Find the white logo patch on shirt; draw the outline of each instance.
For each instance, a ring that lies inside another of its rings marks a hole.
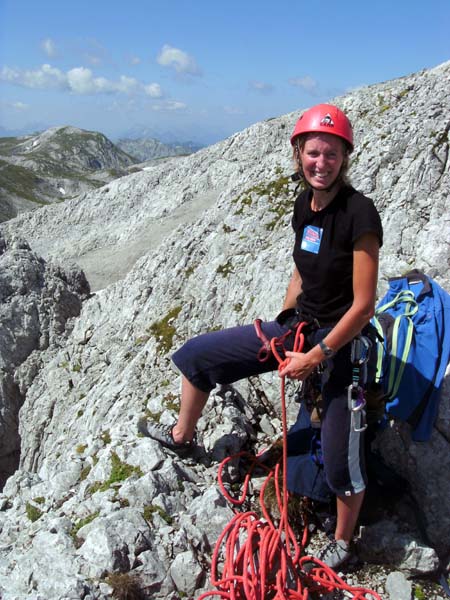
[[[310,225],[304,228],[302,240],[301,245],[301,249],[311,253],[318,254],[323,233],[323,229],[318,227]]]

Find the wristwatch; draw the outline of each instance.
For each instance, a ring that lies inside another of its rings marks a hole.
[[[335,354],[334,350],[333,350],[327,346],[323,340],[321,340],[318,345],[324,354],[325,358],[331,358]]]

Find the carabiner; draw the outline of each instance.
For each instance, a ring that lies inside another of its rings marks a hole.
[[[354,364],[362,365],[368,362],[370,354],[370,350],[372,343],[370,339],[366,336],[362,335],[358,335],[352,340],[351,349],[351,362]]]
[[[358,385],[356,386],[351,383],[348,387],[348,409],[353,412],[361,411],[365,407],[366,403],[364,396],[364,391],[362,387]]]
[[[352,427],[355,432],[362,432],[366,430],[368,426],[366,422],[366,418],[365,411],[362,411],[358,413],[352,413]],[[363,424],[360,427],[356,427],[355,423],[355,419],[358,415]]]
[[[351,428],[356,432],[362,432],[367,428],[365,407],[366,403],[364,396],[364,392],[362,386],[350,384],[348,387],[348,408],[351,413]],[[359,424],[355,424],[357,420]]]

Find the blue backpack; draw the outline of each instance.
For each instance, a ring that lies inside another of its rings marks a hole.
[[[387,415],[399,420],[407,421],[412,427],[412,438],[416,441],[426,441],[430,439],[432,431],[438,412],[441,385],[450,359],[450,295],[428,276],[417,270],[413,270],[404,276],[390,279],[388,291],[378,304],[372,321],[383,341],[378,343],[378,359],[376,380],[383,389]]]

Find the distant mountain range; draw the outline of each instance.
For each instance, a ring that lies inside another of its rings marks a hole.
[[[98,187],[140,168],[134,164],[163,157],[191,154],[201,147],[190,142],[186,144],[165,144],[155,139],[123,139],[115,144],[102,134],[69,126],[51,128],[36,134],[14,137],[0,137],[0,223],[13,218],[22,212],[35,209],[42,205],[62,201]]]
[[[171,156],[179,156],[192,154],[204,146],[193,142],[179,143],[163,143],[157,139],[143,137],[134,139],[129,138],[125,139],[120,139],[115,143],[119,148],[139,161],[143,161],[156,159]]]

